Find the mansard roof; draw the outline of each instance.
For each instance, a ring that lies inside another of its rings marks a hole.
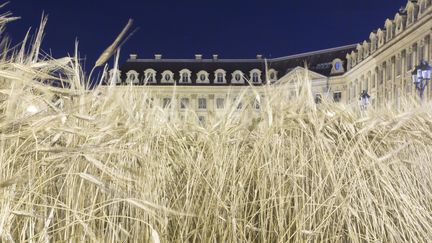
[[[182,69],[187,69],[191,71],[192,75],[192,84],[184,84],[187,85],[193,85],[195,82],[196,74],[203,70],[207,71],[209,74],[210,85],[212,85],[215,78],[215,70],[222,69],[226,71],[227,86],[230,82],[232,73],[238,70],[249,76],[250,70],[257,69],[262,71],[261,78],[264,82],[266,75],[266,70],[275,69],[278,73],[279,78],[290,72],[297,67],[304,67],[306,62],[310,70],[325,76],[330,76],[332,68],[332,64],[333,60],[338,59],[343,60],[346,67],[346,54],[355,49],[356,45],[349,45],[340,47],[277,58],[269,59],[189,59],[128,59],[120,68],[124,76],[129,70],[134,70],[138,72],[141,80],[144,70],[151,69],[157,70],[157,84],[161,85],[159,76],[163,71],[168,70],[173,71],[175,80],[180,79],[179,74]]]

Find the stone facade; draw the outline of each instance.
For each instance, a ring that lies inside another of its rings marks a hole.
[[[249,96],[249,106],[257,110],[270,95],[266,91],[269,86],[283,85],[287,101],[298,95],[298,83],[307,68],[312,86],[312,92],[318,102],[323,96],[346,104],[358,105],[361,90],[368,90],[373,105],[377,106],[390,102],[395,106],[399,105],[401,97],[418,95],[411,80],[411,73],[422,59],[432,63],[432,49],[431,45],[432,29],[432,0],[409,0],[406,6],[398,11],[393,19],[387,19],[383,27],[371,32],[369,39],[358,44],[279,58],[266,59],[259,55],[254,59],[220,59],[217,54],[210,59],[203,59],[203,55],[197,54],[194,59],[165,59],[158,53],[154,59],[139,59],[134,53],[119,70],[111,70],[107,76],[106,85],[115,85],[115,89],[128,89],[132,86],[136,92],[147,92],[148,99],[162,107],[173,107],[182,111],[187,108],[195,110],[199,116],[205,117],[208,113],[216,113],[225,107],[227,103],[234,102],[240,107],[245,105],[237,103],[240,97]],[[425,97],[432,98],[432,85],[428,85]],[[257,106],[257,99],[261,104]]]

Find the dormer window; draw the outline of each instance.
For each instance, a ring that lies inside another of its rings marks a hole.
[[[363,52],[362,47],[359,43],[357,46],[357,63],[360,63],[363,57],[362,52]]]
[[[270,69],[269,72],[269,78],[271,82],[277,81],[277,71],[273,69]]]
[[[383,46],[385,42],[384,41],[384,34],[382,30],[379,30],[377,35],[378,37],[378,47],[379,47]]]
[[[191,71],[188,70],[188,69],[184,69],[180,71],[180,82],[183,83],[191,83]]]
[[[121,84],[121,71],[117,69],[111,69],[109,72],[109,83]]]
[[[209,74],[205,71],[204,70],[197,73],[197,83],[209,83],[209,77],[208,79]]]
[[[341,59],[337,58],[338,59],[334,59],[332,63],[332,67],[331,74],[339,74],[344,72],[345,71],[343,65],[343,63]]]
[[[409,0],[406,8],[407,12],[407,25],[412,25],[410,24],[414,23],[415,19],[415,13],[416,15],[415,10],[416,12],[415,7],[415,6],[413,2],[410,1]]]
[[[404,28],[404,18],[405,17],[401,16],[398,12],[395,17],[395,21],[394,19],[395,25],[395,29],[396,29],[395,33],[396,35],[402,32]]]
[[[257,69],[253,69],[255,70],[250,71],[250,74],[252,83],[261,83],[261,71]]]
[[[144,71],[144,76],[145,78],[144,83],[156,83],[156,71],[152,69],[148,69]]]
[[[371,54],[375,52],[378,48],[378,44],[377,35],[375,32],[372,32],[370,35],[369,40],[370,38],[370,52]]]
[[[353,51],[351,54],[352,60],[351,58],[352,63],[351,64],[353,68],[357,63],[357,56],[355,52]]]
[[[162,75],[162,83],[173,83],[174,81],[173,77],[174,75],[171,71],[167,70],[163,72]]]
[[[364,58],[367,58],[369,55],[370,50],[369,45],[370,44],[366,41],[363,42],[363,46],[362,48],[364,52]]]
[[[226,83],[226,78],[225,80],[226,72],[224,70],[220,69],[219,69],[215,71],[215,78],[214,82],[219,84]]]
[[[242,72],[238,70],[234,72],[233,71],[231,83],[244,83],[244,76]]]
[[[137,84],[139,83],[138,72],[134,71],[136,70],[131,70],[129,71],[128,71],[126,75],[127,75],[126,83],[129,84]]]
[[[427,6],[427,1],[429,0],[419,0],[418,5],[419,3],[419,15],[424,14],[422,13],[426,10]]]
[[[393,37],[393,21],[392,21],[388,19],[387,19],[385,24],[386,32],[386,40],[387,42],[391,40]]]

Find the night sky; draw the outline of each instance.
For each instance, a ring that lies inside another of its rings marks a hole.
[[[14,43],[20,43],[29,27],[37,28],[43,11],[49,15],[43,49],[55,57],[61,57],[74,52],[74,43],[77,38],[80,44],[79,49],[82,58],[86,59],[86,70],[90,69],[103,50],[109,46],[130,18],[134,19],[134,26],[140,29],[123,47],[121,61],[124,62],[130,53],[137,53],[140,58],[153,58],[154,53],[162,53],[164,58],[194,58],[194,54],[200,53],[207,59],[213,54],[219,54],[220,58],[253,58],[258,54],[262,54],[266,57],[276,57],[357,43],[367,39],[372,30],[383,26],[386,18],[392,18],[401,6],[405,6],[407,0],[292,0],[221,0],[215,1],[193,0],[144,0],[140,1],[124,0],[120,1],[85,0],[13,0],[3,9],[23,18],[8,25],[6,32],[12,37]]]

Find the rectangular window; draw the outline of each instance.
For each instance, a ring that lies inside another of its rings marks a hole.
[[[224,105],[225,101],[224,98],[217,98],[216,101],[216,105],[217,109],[224,109]]]
[[[363,81],[363,88],[361,89],[368,90],[369,88],[369,78]]]
[[[146,107],[149,108],[153,108],[153,104],[154,98],[149,98],[147,99],[146,100]]]
[[[206,98],[198,98],[198,109],[206,109],[207,107],[207,102]]]
[[[233,104],[237,106],[237,110],[241,110],[242,108],[242,102],[238,102],[237,104],[237,98],[234,98],[233,100]]]
[[[198,116],[198,121],[200,124],[201,125],[205,125],[205,117],[203,116]]]
[[[342,93],[339,91],[333,93],[333,98],[334,102],[339,102],[341,101]]]
[[[386,76],[387,74],[387,80],[391,80],[392,78],[392,64],[390,61],[387,65]]]
[[[253,106],[255,110],[260,110],[260,101],[257,99],[255,99],[253,103]]]
[[[168,109],[166,108],[171,108],[171,98],[163,98],[163,108]]]
[[[320,104],[322,100],[322,98],[321,94],[316,94],[315,97],[315,102],[316,104]]]
[[[396,75],[399,76],[401,75],[402,69],[402,62],[401,58],[397,58],[396,61]]]
[[[379,79],[379,83],[382,84],[383,84],[384,78],[384,70],[383,68],[380,72]]]
[[[425,46],[423,45],[419,47],[419,52],[418,56],[419,64],[423,59],[424,61],[425,53]]]
[[[180,103],[180,108],[183,109],[187,109],[189,105],[189,98],[181,98]]]
[[[412,68],[412,52],[408,53],[407,53],[406,57],[407,67],[407,71],[411,70]]]

